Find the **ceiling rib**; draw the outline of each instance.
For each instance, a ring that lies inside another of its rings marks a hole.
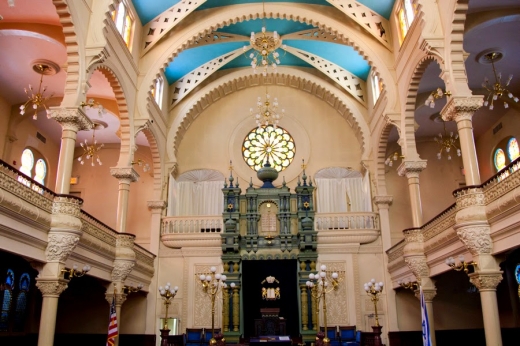
[[[311,40],[327,42],[335,43],[340,44],[346,44],[348,43],[340,39],[335,35],[327,31],[325,31],[319,28],[314,28],[312,29],[304,30],[297,32],[287,34],[282,36],[283,41],[292,40]]]
[[[197,86],[219,69],[226,64],[243,54],[243,48],[239,48],[232,52],[229,52],[205,63],[184,76],[170,86],[171,94],[171,98],[170,109],[174,108],[177,104]]]
[[[206,2],[206,0],[185,0],[177,3],[145,25],[144,24],[143,31],[144,35],[142,45],[142,56],[144,56],[161,38],[186,17],[198,8],[198,7]]]
[[[359,102],[364,106],[367,107],[366,100],[366,83],[364,81],[338,65],[331,62],[319,56],[301,49],[297,49],[293,47],[287,46],[285,50],[305,61],[327,75],[332,80],[340,85],[343,89],[349,93]]]
[[[364,5],[354,0],[325,0],[331,4],[346,15],[355,21],[366,30],[387,48],[391,51],[391,48],[387,38],[390,32],[390,26],[388,20]]]
[[[210,33],[200,37],[191,44],[186,49],[194,48],[217,43],[242,42],[249,42],[249,37],[243,35],[239,35],[228,33],[214,31]]]

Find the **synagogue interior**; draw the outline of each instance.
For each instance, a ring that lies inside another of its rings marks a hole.
[[[67,345],[198,346],[251,345],[273,346],[434,345],[517,345],[520,337],[520,191],[520,0],[0,0],[0,345]],[[111,338],[108,325],[117,320],[116,335]]]

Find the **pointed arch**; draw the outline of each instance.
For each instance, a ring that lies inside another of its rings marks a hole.
[[[163,175],[161,172],[161,157],[155,135],[153,131],[150,126],[146,126],[141,129],[137,130],[134,136],[134,140],[140,132],[143,132],[148,142],[152,158],[152,162],[151,164],[153,175],[154,181],[153,179],[154,188],[153,186],[154,195],[154,199],[160,200],[161,196],[162,188],[162,179]]]

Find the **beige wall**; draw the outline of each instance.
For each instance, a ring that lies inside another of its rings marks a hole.
[[[11,110],[11,105],[4,98],[0,97],[0,154],[0,158],[5,161],[7,160],[3,156],[4,154],[5,142],[9,140],[6,137],[9,121]],[[7,161],[10,165],[12,162]]]

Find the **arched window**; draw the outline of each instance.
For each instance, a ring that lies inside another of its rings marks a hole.
[[[20,172],[33,179],[40,184],[46,186],[45,181],[47,174],[47,164],[42,155],[36,150],[31,148],[27,148],[22,152]],[[28,186],[31,186],[31,183],[23,178],[24,177],[19,177],[18,180]]]
[[[2,299],[2,303],[0,315],[0,331],[7,331],[9,326],[9,316],[11,307],[13,291],[14,287],[14,273],[12,269],[8,269],[6,278],[5,283],[1,285]]]
[[[23,273],[20,278],[19,285],[19,290],[16,301],[16,306],[14,312],[14,330],[12,331],[18,332],[22,332],[24,329],[26,312],[27,308],[27,296],[30,286],[30,277],[28,273]]]
[[[398,6],[397,13],[397,18],[399,25],[400,41],[401,45],[407,34],[410,27],[414,21],[417,9],[417,5],[416,1],[412,0],[402,0]]]
[[[499,172],[512,162],[520,157],[520,150],[518,142],[515,137],[507,137],[499,142],[493,154],[493,161],[496,171]]]

